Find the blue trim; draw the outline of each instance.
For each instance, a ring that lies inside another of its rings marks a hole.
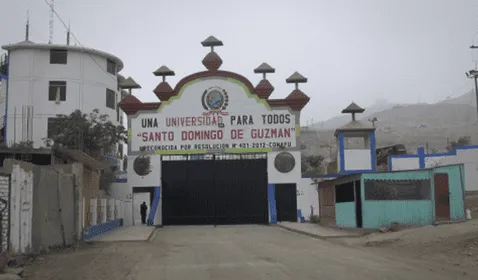
[[[417,152],[419,160],[419,168],[421,169],[425,168],[426,164],[425,166],[425,151],[423,147],[419,147],[417,150]]]
[[[345,162],[344,143],[345,141],[343,132],[339,132],[338,134],[339,142],[339,152],[340,164],[338,172],[341,173],[345,171]]]
[[[127,178],[116,178],[116,182],[119,183],[127,183]]]
[[[83,235],[83,239],[86,240],[90,239],[96,236],[101,235],[107,232],[109,232],[113,230],[122,226],[122,222],[121,218],[116,220],[111,221],[101,224],[92,226],[88,229],[86,231]]]
[[[159,187],[155,187],[154,193],[154,197],[149,214],[149,217],[147,221],[147,224],[150,226],[154,225],[154,222],[157,210],[159,205],[160,199],[160,187],[158,186]]]
[[[323,174],[307,175],[302,175],[301,178],[333,178],[341,176],[342,175],[338,173],[332,174],[333,173],[329,174]]]
[[[275,185],[273,184],[268,184],[268,194],[269,214],[269,223],[272,224],[277,224],[277,212],[275,194]]]
[[[301,209],[297,209],[297,215],[299,223],[305,223],[305,217],[303,217]]]
[[[8,100],[9,84],[9,80],[7,75],[6,84],[5,103],[4,122],[4,143],[6,144],[8,143],[7,136],[7,130],[8,132],[7,125],[8,107]],[[8,66],[7,73],[10,73],[10,51],[7,52],[8,58]]]
[[[377,171],[370,169],[366,169],[364,170],[350,170],[344,171],[340,173],[341,176],[346,175],[362,173],[373,173]]]
[[[374,173],[376,170],[376,166],[377,162],[376,157],[376,145],[375,134],[373,130],[369,135],[369,140],[371,155],[371,169]]]

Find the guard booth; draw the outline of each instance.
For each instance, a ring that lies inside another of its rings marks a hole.
[[[132,188],[144,187],[154,189],[154,196],[149,217],[149,223],[158,226],[166,225],[233,224],[257,224],[276,223],[278,216],[286,220],[297,221],[296,187],[301,178],[300,151],[298,140],[300,133],[300,111],[310,100],[298,87],[298,83],[304,83],[308,80],[297,72],[285,81],[295,84],[295,89],[284,99],[269,99],[274,89],[265,75],[276,71],[265,62],[253,71],[262,75],[262,79],[255,88],[247,78],[232,72],[219,70],[222,60],[213,48],[224,45],[212,36],[201,43],[211,50],[202,61],[207,70],[190,75],[180,80],[173,89],[165,79],[176,74],[164,65],[153,73],[163,78],[154,91],[161,102],[143,103],[130,93],[120,103],[120,107],[128,116],[130,135],[128,146],[128,185]],[[129,77],[122,88],[140,88],[136,83]],[[280,195],[280,200],[276,200],[276,189]]]

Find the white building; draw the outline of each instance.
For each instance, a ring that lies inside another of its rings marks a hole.
[[[0,115],[3,115],[4,135],[7,145],[24,141],[33,141],[35,149],[44,145],[44,139],[49,136],[57,114],[69,114],[78,109],[85,113],[89,113],[95,109],[99,109],[100,113],[108,114],[112,122],[116,124],[122,123],[123,114],[117,105],[122,98],[118,83],[121,76],[117,74],[123,67],[122,61],[114,55],[98,50],[68,45],[39,44],[27,41],[1,47],[8,52],[7,71],[7,84],[4,98],[0,98]]]

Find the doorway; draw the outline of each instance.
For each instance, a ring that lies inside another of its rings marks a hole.
[[[154,188],[152,187],[134,187],[133,190],[133,225],[141,225],[142,223],[141,219],[140,206],[143,202],[146,202],[147,208],[148,206],[146,218],[148,218],[150,210],[151,210],[152,201],[154,196]]]
[[[437,173],[434,175],[435,197],[435,211],[436,221],[446,221],[450,220],[450,202],[449,181],[448,174],[444,173]]]
[[[363,226],[362,208],[361,189],[361,182],[360,180],[356,180],[355,182],[354,180],[355,196],[356,224],[357,228],[362,228]]]
[[[277,222],[297,222],[298,218],[297,207],[297,189],[296,184],[275,184],[275,192],[277,215]]]

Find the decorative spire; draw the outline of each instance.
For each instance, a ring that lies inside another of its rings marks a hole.
[[[152,73],[156,76],[161,76],[162,78],[162,82],[156,87],[154,91],[153,91],[156,95],[161,101],[165,101],[169,99],[174,93],[173,89],[172,88],[166,80],[166,76],[174,76],[175,72],[171,70],[166,66],[163,65],[154,72]]]
[[[299,89],[298,86],[299,83],[307,83],[307,78],[306,78],[299,73],[298,72],[294,72],[290,77],[286,79],[286,83],[294,83],[295,85],[295,89],[297,90]]]
[[[132,89],[139,89],[142,87],[134,81],[131,77],[128,77],[128,78],[122,81],[119,85],[120,88],[123,89],[127,89],[129,90],[129,94],[131,94]]]
[[[271,95],[274,90],[274,88],[271,83],[267,80],[266,75],[268,73],[275,73],[275,69],[266,63],[262,63],[262,64],[255,69],[254,68],[254,73],[259,73],[263,75],[263,78],[258,84],[255,88],[255,91],[258,96],[263,99],[267,99]]]
[[[222,60],[217,54],[214,50],[214,47],[223,46],[223,42],[219,40],[213,36],[209,36],[207,39],[202,42],[201,43],[203,47],[210,47],[211,51],[206,55],[202,62],[205,67],[210,71],[217,71],[220,67],[221,66],[223,61]]]
[[[357,103],[352,102],[349,106],[342,110],[343,115],[344,114],[348,113],[352,115],[352,121],[355,121],[356,119],[355,114],[360,113],[362,113],[366,110],[355,104]]]
[[[287,83],[293,83],[295,84],[295,88],[290,95],[286,97],[286,101],[287,100],[291,101],[291,109],[299,111],[309,102],[310,98],[298,88],[298,84],[301,83],[307,83],[307,78],[306,78],[296,71],[294,74],[293,74],[288,78],[286,80]]]

